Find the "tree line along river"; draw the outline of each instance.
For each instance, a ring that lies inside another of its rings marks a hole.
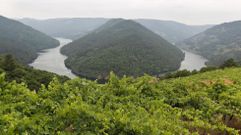
[[[32,63],[29,65],[35,68],[59,74],[59,75],[63,75],[67,76],[71,78],[75,78],[77,76],[73,74],[70,69],[69,69],[65,66],[64,62],[67,57],[64,55],[60,53],[60,49],[64,46],[71,42],[72,42],[72,40],[63,38],[55,38],[60,41],[60,46],[59,46],[55,48],[43,50],[39,55],[37,59]],[[182,61],[181,66],[179,70],[187,69],[188,70],[198,70],[205,66],[206,59],[199,55],[183,50],[183,51],[185,54],[185,59]]]

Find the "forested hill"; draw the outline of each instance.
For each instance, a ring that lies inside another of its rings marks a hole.
[[[29,63],[37,57],[37,53],[42,50],[45,49],[55,47],[59,45],[58,41],[32,28],[14,20],[9,19],[2,16],[0,16],[0,54],[10,54],[14,55],[17,59],[23,63]]]
[[[91,33],[67,45],[62,48],[61,52],[69,57],[65,62],[68,67],[72,69],[73,72],[81,76],[89,78],[103,78],[107,77],[110,71],[114,71],[117,75],[121,76],[125,75],[138,76],[142,75],[145,73],[153,75],[157,75],[164,72],[172,71],[177,70],[180,66],[180,64],[184,57],[182,51],[165,40],[158,35],[149,30],[143,26],[133,21],[129,20],[117,19],[113,19]]]
[[[198,53],[205,57],[209,59],[208,65],[218,65],[222,64],[225,60],[232,58],[237,62],[241,63],[241,34],[241,21],[236,21],[234,22],[226,23],[219,25],[218,25],[203,32],[195,36],[180,43],[180,46],[185,49]]]

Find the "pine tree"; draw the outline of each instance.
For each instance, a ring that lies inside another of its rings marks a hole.
[[[4,70],[9,72],[13,71],[16,67],[16,62],[12,55],[9,54],[4,57],[3,68]]]

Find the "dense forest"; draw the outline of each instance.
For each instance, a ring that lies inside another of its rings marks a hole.
[[[188,77],[163,80],[146,75],[135,79],[131,77],[118,78],[115,74],[111,73],[108,82],[104,84],[99,84],[94,81],[79,78],[72,80],[62,81],[55,77],[48,85],[42,84],[38,91],[33,91],[29,88],[29,84],[24,83],[26,78],[22,78],[21,82],[11,81],[7,79],[14,74],[5,73],[8,67],[3,67],[4,71],[0,75],[0,133],[4,134],[103,134],[115,135],[116,134],[130,134],[135,135],[140,134],[144,135],[173,134],[213,134],[211,135],[223,134],[236,135],[241,134],[241,82],[240,78],[241,74],[241,68],[226,68],[203,73],[199,73]],[[31,78],[33,79],[38,76],[35,74]]]
[[[117,19],[113,19],[102,26],[96,30],[86,36],[74,41],[68,45],[64,46],[61,50],[62,53],[68,56],[67,60],[65,62],[67,66],[75,73],[81,76],[93,79],[99,78],[104,79],[108,76],[110,71],[114,71],[118,76],[128,75],[135,76],[140,76],[146,73],[152,75],[157,75],[165,72],[177,70],[180,66],[180,64],[184,57],[184,55],[182,51],[158,35],[149,30],[143,26],[133,21],[129,20]]]
[[[59,45],[59,42],[51,37],[48,36],[36,30],[17,21],[0,16],[0,54],[10,54],[14,56],[19,61],[26,64],[32,62],[38,55],[37,53],[44,49],[46,49],[56,47]]]
[[[231,58],[232,58],[237,62],[241,64],[241,53],[240,49],[241,45],[241,32],[240,34],[241,28],[241,21],[236,21],[234,22],[230,22],[215,26],[189,39],[187,39],[178,45],[183,48],[194,52],[200,54],[205,57],[208,58],[208,65],[217,66],[221,65],[223,62]]]

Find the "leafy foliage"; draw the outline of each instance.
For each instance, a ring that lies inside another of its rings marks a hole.
[[[29,90],[25,84],[5,81],[4,74],[0,74],[0,130],[1,134],[95,134],[108,134],[112,135],[119,134],[134,134],[150,135],[167,134],[224,134],[237,135],[241,129],[241,79],[240,81],[241,71],[240,67],[231,69],[217,70],[188,77],[161,81],[154,77],[146,76],[134,79],[130,77],[124,77],[120,79],[111,72],[109,82],[105,84],[97,84],[96,82],[83,79],[75,79],[62,83],[56,78],[47,86],[42,85],[41,89],[37,93]]]
[[[130,20],[115,19],[108,22],[104,25],[90,34],[63,47],[61,51],[69,57],[65,62],[68,67],[72,69],[73,72],[81,76],[93,79],[99,78],[104,79],[108,76],[110,71],[114,71],[118,76],[128,75],[135,76],[140,76],[145,73],[153,75],[157,75],[161,73],[169,71],[173,71],[179,68],[180,64],[184,57],[184,55],[181,50],[166,41],[156,34],[139,24]]]
[[[37,59],[38,52],[44,49],[55,47],[59,45],[58,41],[42,33],[33,29],[32,28],[21,23],[4,17],[0,16],[0,54],[9,54],[14,55],[17,59],[19,61],[25,64],[28,63],[32,62],[36,57]]]
[[[230,58],[232,59],[229,59],[223,63],[220,67],[222,68],[229,67],[238,67],[238,63],[235,62],[234,59]]]

